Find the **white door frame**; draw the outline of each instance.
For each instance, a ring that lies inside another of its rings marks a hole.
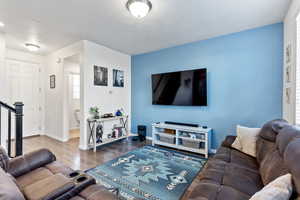
[[[63,107],[62,105],[63,113],[63,124],[62,128],[63,138],[63,142],[67,142],[69,139],[69,129],[70,131],[69,122],[69,92],[67,92],[69,88],[68,89],[69,85],[65,83],[68,83],[69,75],[69,74],[65,72],[65,59],[75,55],[79,56],[80,60],[79,64],[80,72],[80,118],[80,132],[81,133],[82,133],[83,129],[82,125],[83,113],[82,107],[83,103],[82,88],[83,88],[82,83],[82,77],[83,73],[82,66],[82,58],[81,53],[74,53],[73,55],[69,55],[63,58],[62,57],[63,76],[62,86],[63,90]],[[80,134],[80,138],[81,136],[81,134]]]

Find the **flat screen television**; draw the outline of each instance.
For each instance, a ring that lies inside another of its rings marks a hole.
[[[152,103],[155,105],[166,105],[189,106],[207,106],[207,69],[197,69],[195,70],[179,71],[175,72],[158,74],[152,74]]]

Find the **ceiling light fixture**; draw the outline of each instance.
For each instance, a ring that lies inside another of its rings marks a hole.
[[[148,0],[128,0],[126,6],[128,10],[134,17],[139,18],[139,19],[144,17],[149,13],[152,8],[152,3]]]
[[[4,23],[0,21],[0,27],[4,27],[6,25]]]
[[[25,46],[29,51],[35,52],[39,50],[40,48],[40,46],[34,44],[28,43],[26,43]]]

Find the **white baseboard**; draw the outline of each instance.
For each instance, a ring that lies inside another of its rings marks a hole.
[[[67,142],[69,140],[65,138],[65,139],[55,136],[47,134],[44,134],[47,136],[53,139],[63,142]]]
[[[79,130],[81,128],[79,127],[74,127],[70,128],[70,131]]]
[[[83,151],[89,150],[88,146],[80,145],[79,144],[79,149],[81,150],[85,150]]]

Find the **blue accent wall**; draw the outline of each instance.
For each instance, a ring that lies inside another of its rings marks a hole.
[[[132,57],[132,132],[137,133],[137,125],[147,125],[147,135],[151,137],[151,124],[155,122],[168,121],[195,123],[213,128],[212,147],[217,148],[228,134],[235,134],[235,128],[237,124],[253,127],[259,127],[269,120],[282,117],[282,92],[283,45],[283,24],[279,23],[254,29],[223,36],[161,50],[144,54],[136,55]],[[208,78],[208,106],[202,107],[160,106],[152,104],[151,74],[193,69],[199,68],[207,68]]]

